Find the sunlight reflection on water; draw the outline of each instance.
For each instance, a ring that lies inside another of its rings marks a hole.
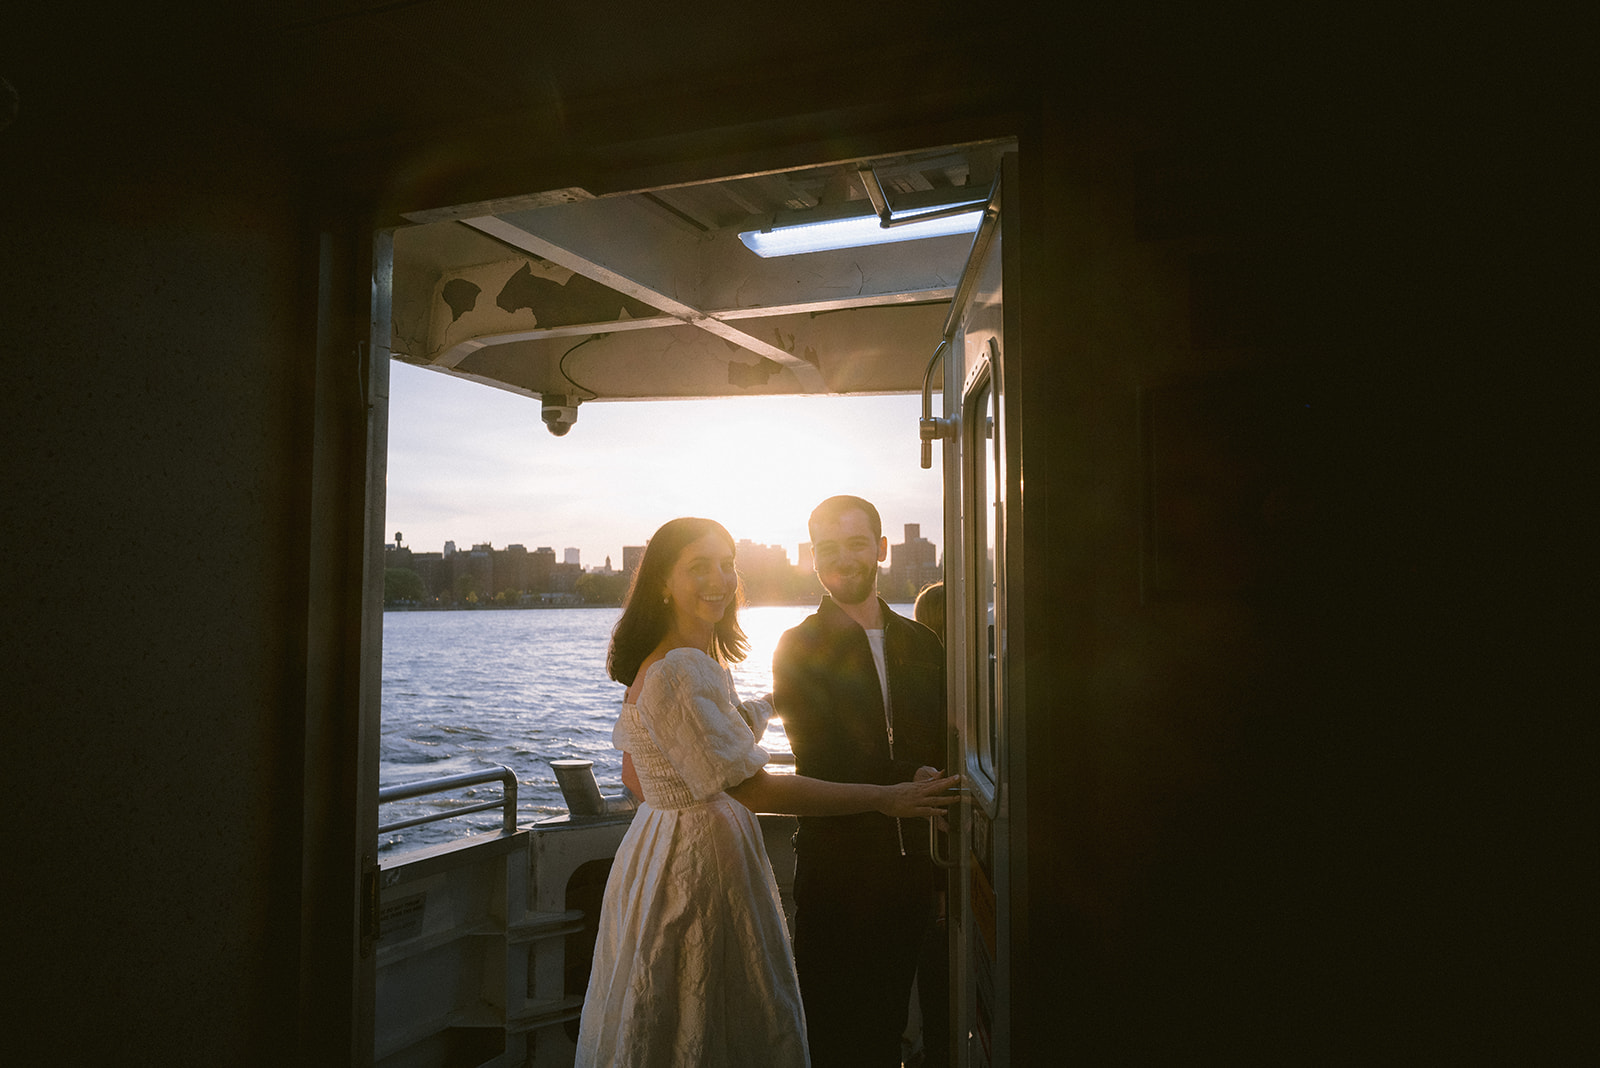
[[[506,765],[517,775],[519,824],[562,813],[566,810],[549,761],[559,759],[590,759],[604,795],[621,794],[621,753],[612,747],[611,734],[624,690],[605,675],[606,650],[619,610],[614,608],[544,610],[492,610],[384,613],[380,781],[383,787]],[[814,611],[814,605],[745,607],[740,618],[752,645],[749,657],[733,669],[736,688],[742,697],[764,697],[772,688],[771,658],[781,634]],[[499,827],[498,810],[384,834],[380,849],[413,848]],[[465,800],[395,802],[382,807],[381,824],[498,796],[498,784],[476,788]],[[761,742],[774,755],[790,752],[781,724],[775,720]]]

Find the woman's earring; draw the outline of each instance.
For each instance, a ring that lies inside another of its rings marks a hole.
[[[666,605],[670,604],[670,595],[665,595],[662,600],[662,604]]]

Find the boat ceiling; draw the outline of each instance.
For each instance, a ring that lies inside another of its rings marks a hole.
[[[240,5],[153,5],[136,1],[112,14],[90,40],[108,76],[162,54],[164,77],[203,101],[277,133],[325,174],[327,211],[363,204],[376,227],[395,229],[391,347],[394,358],[525,395],[557,394],[586,400],[918,391],[972,240],[958,236],[762,260],[737,241],[741,229],[770,224],[775,214],[865,203],[859,164],[873,165],[896,211],[959,195],[986,193],[1014,125],[997,119],[1016,97],[1016,70],[976,64],[969,35],[950,32],[973,12],[963,0],[936,0],[889,34],[866,31],[858,5],[823,3],[804,12],[726,0],[690,5],[528,3],[524,0],[250,0]],[[67,41],[78,30],[64,22],[53,31]]]
[[[578,188],[541,193],[497,205],[494,213],[431,219],[395,232],[392,353],[403,361],[529,396],[564,395],[584,401],[801,394],[871,394],[919,390],[973,240],[968,234],[763,259],[744,247],[739,232],[773,226],[775,217],[871,210],[862,166],[871,166],[897,214],[931,204],[985,198],[1008,142],[992,141],[818,166],[598,197]]]

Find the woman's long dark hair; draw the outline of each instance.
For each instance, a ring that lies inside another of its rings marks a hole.
[[[687,546],[711,533],[718,534],[733,551],[734,541],[722,525],[706,518],[684,517],[668,521],[651,538],[630,583],[621,618],[614,627],[607,659],[608,676],[626,686],[631,686],[644,659],[656,648],[673,623],[673,607],[662,600],[672,569]],[[713,629],[713,654],[725,664],[744,660],[750,644],[736,617],[743,598],[742,579],[737,583],[727,611]]]

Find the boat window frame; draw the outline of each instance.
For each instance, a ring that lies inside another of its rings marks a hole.
[[[1002,406],[996,365],[987,354],[974,363],[962,391],[962,514],[971,518],[971,526],[964,534],[967,602],[964,613],[967,687],[967,770],[988,808],[994,807],[1004,775],[1001,723],[1004,709],[1003,634],[1004,606],[1001,577],[1004,564],[1003,530],[1004,478],[1000,414]]]

